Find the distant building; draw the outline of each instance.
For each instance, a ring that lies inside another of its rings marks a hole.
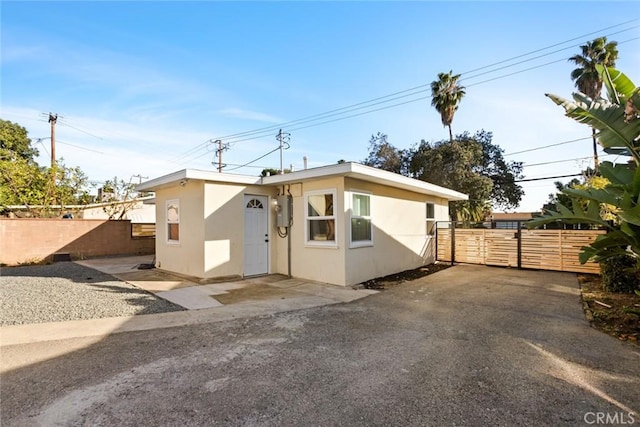
[[[127,211],[122,219],[129,220],[133,223],[155,223],[155,196],[148,196],[126,201],[115,201],[82,205],[74,205],[52,206],[48,207],[49,211],[58,212],[56,216],[71,219],[108,219],[109,215],[108,211],[112,210],[121,204],[127,204]],[[27,218],[32,216],[26,206],[16,205],[5,207],[5,215],[10,218]],[[43,208],[43,206],[29,206],[32,208]]]
[[[518,223],[521,224],[532,219],[540,214],[540,212],[515,212],[511,213],[499,212],[492,212],[487,216],[486,221],[491,224],[490,228],[501,229],[518,229]]]

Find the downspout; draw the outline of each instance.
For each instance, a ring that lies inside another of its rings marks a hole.
[[[289,221],[289,226],[287,236],[287,247],[288,269],[288,277],[290,278],[292,277],[291,256],[291,227],[293,222],[292,217],[293,219],[293,204],[291,199],[290,214],[291,218]],[[289,197],[292,197],[290,190],[290,184],[287,189]],[[283,189],[283,195],[284,193],[284,187]]]
[[[287,236],[287,247],[288,267],[288,277],[290,278],[292,277],[291,260],[291,231],[289,228],[289,232]]]

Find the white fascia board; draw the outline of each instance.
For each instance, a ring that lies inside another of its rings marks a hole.
[[[207,171],[191,169],[184,169],[179,171],[150,180],[137,185],[136,188],[137,191],[154,191],[159,188],[167,187],[177,185],[184,180],[199,180],[213,182],[218,182],[249,185],[260,184],[260,177],[243,175],[229,174]]]
[[[394,187],[416,192],[423,194],[432,195],[444,198],[450,201],[468,200],[468,195],[440,186],[423,181],[407,177],[391,172],[381,170],[360,164],[354,163],[352,172],[349,176],[367,181],[378,183]]]
[[[468,195],[443,187],[437,185],[407,177],[391,172],[378,169],[353,162],[326,166],[293,172],[288,174],[276,175],[262,178],[263,185],[277,185],[324,178],[331,176],[346,176],[365,181],[402,189],[423,194],[437,196],[451,201],[468,200]]]
[[[350,172],[352,163],[345,163],[300,170],[289,173],[269,176],[261,178],[264,185],[277,185],[287,183],[305,181],[333,176],[345,175]]]

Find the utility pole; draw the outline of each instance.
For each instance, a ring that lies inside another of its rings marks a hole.
[[[229,143],[227,143],[223,144],[221,140],[216,140],[213,142],[219,146],[216,149],[216,156],[218,159],[218,172],[221,173],[224,166],[225,166],[222,162],[222,152],[228,150],[230,146]]]
[[[142,176],[141,174],[135,174],[137,175],[132,175],[131,179],[132,178],[136,177],[139,178],[139,184],[143,183],[142,182],[142,179],[147,179],[150,177],[146,176]]]
[[[49,118],[48,120],[51,125],[51,138],[50,136],[51,142],[51,168],[53,168],[56,162],[55,153],[55,126],[57,121],[58,115],[56,114],[49,113]]]
[[[51,169],[52,191],[52,205],[56,205],[56,175],[57,173],[55,151],[55,126],[58,118],[58,114],[49,113],[49,117],[48,120],[51,125]]]
[[[283,132],[281,128],[276,136],[276,138],[279,142],[280,158],[280,169],[279,169],[281,174],[284,173],[283,166],[283,149],[289,149],[290,133],[286,132]],[[283,146],[286,145],[286,147]]]

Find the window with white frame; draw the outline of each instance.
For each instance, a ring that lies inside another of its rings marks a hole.
[[[426,234],[429,235],[433,235],[435,232],[435,204],[433,203],[427,202],[426,205]]]
[[[306,244],[321,246],[337,246],[336,231],[336,210],[335,203],[337,199],[335,190],[324,190],[305,193],[305,202],[306,206],[305,213],[306,239]]]
[[[167,243],[172,244],[179,244],[180,224],[180,214],[179,199],[169,200],[166,203],[166,213],[167,235]]]
[[[353,191],[351,199],[351,247],[363,246],[372,244],[372,233],[371,210],[371,194],[356,193]]]

